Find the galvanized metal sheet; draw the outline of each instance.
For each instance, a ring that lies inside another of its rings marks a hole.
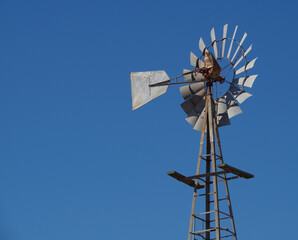
[[[236,68],[236,67],[241,61],[251,50],[252,48],[252,44],[245,52],[238,60],[234,65],[233,67]]]
[[[198,57],[192,52],[190,54],[190,62],[192,66],[196,67]]]
[[[254,82],[258,75],[252,75],[250,76],[238,78],[235,78],[233,81],[234,84],[243,85],[241,86],[249,87],[251,88]]]
[[[180,87],[180,91],[182,96],[185,100],[187,99],[204,88],[205,83],[204,82],[200,82],[200,83],[191,84],[189,85]]]
[[[229,90],[237,101],[241,104],[242,103],[248,98],[252,96],[253,95],[235,86],[231,86],[229,89]]]
[[[235,75],[237,75],[241,73],[254,67],[255,61],[258,59],[256,58],[254,59],[250,62],[246,64],[248,65],[245,65],[239,69],[235,72]]]
[[[203,124],[204,120],[205,112],[205,108],[204,108],[201,113],[195,124],[193,129],[198,131],[202,131]]]
[[[189,116],[185,119],[190,125],[195,126],[196,123],[199,117],[198,115],[191,115]]]
[[[205,106],[205,98],[203,98],[199,103],[195,105],[194,112],[196,112],[197,115],[200,115],[203,110]]]
[[[163,86],[153,87],[149,87],[150,84],[153,84],[165,81],[169,79],[169,78],[165,71],[150,71],[146,72],[132,72],[130,73],[131,83],[132,105],[132,110],[135,110],[150,101],[158,97],[163,94],[167,91],[168,87],[167,85]]]
[[[241,94],[238,95],[236,99],[240,104],[242,103],[247,99],[253,95],[243,90],[241,93]]]
[[[200,58],[199,60],[199,68],[203,68],[204,67],[204,63]]]
[[[196,73],[192,73],[193,82],[194,81],[200,81],[205,79],[205,77],[202,73],[194,72]]]
[[[221,115],[217,116],[217,123],[218,127],[226,126],[227,125],[231,125],[231,123],[227,112]]]
[[[227,112],[227,108],[226,101],[224,97],[222,97],[218,99],[217,102],[217,115],[226,113]]]
[[[248,70],[254,67],[254,65],[258,57],[254,59],[247,64],[246,70]]]
[[[213,101],[214,105],[215,114],[217,114],[218,108],[218,104],[217,100],[215,100]]]
[[[235,75],[237,75],[245,71],[246,64],[245,66],[244,64],[244,66],[240,68],[237,70],[236,69]]]
[[[192,125],[192,126],[196,126],[195,125],[199,117],[203,111],[205,106],[205,98],[203,98],[202,101],[199,102],[196,106],[194,110],[190,113],[186,119],[186,121]]]
[[[258,75],[250,75],[252,76],[248,76],[245,80],[243,86],[250,87],[251,88],[254,82]]]
[[[189,99],[185,101],[181,104],[181,106],[184,112],[188,115],[190,115],[194,110],[195,105],[193,103],[191,100],[192,99]]]
[[[238,25],[236,25],[232,39],[230,45],[229,50],[227,55],[227,59],[231,58],[230,57],[230,55],[232,48],[234,40],[238,27]]]
[[[183,75],[184,80],[185,82],[189,82],[193,81],[192,78],[192,74],[185,74],[187,75]],[[183,69],[183,74],[191,72],[191,70]]]
[[[197,105],[203,100],[205,95],[206,95],[206,91],[207,90],[203,89],[202,90],[195,94],[190,98],[182,103],[181,106],[184,111],[187,115],[190,115],[195,109],[196,105]]]
[[[197,104],[204,98],[207,92],[206,89],[203,89],[191,97],[192,102],[196,105]]]
[[[222,58],[224,58],[225,46],[227,34],[228,24],[225,24],[223,28],[223,34],[222,49]]]
[[[218,127],[224,126],[226,125],[230,125],[230,121],[228,117],[227,110],[227,106],[226,101],[224,97],[220,97],[216,102],[217,107],[216,109],[217,121]]]
[[[230,119],[235,116],[240,114],[243,113],[241,109],[236,102],[236,100],[228,109],[227,113],[229,118]]]
[[[234,84],[241,85],[243,86],[244,82],[246,78],[247,77],[240,77],[242,78],[237,78],[233,79],[232,83]]]
[[[232,93],[227,92],[224,96],[227,104],[227,108],[228,108],[227,112],[229,119],[230,119],[235,116],[239,114],[243,113],[241,109],[238,105],[236,101],[231,94]]]
[[[186,74],[184,75],[183,76],[183,77],[186,83],[187,82],[200,81],[204,79],[205,79],[204,75],[200,73],[190,73],[188,72],[192,72],[192,70],[183,69],[183,74]],[[189,73],[190,74],[187,74],[185,73]]]
[[[211,36],[212,44],[214,52],[215,59],[219,58],[218,57],[218,52],[216,40],[215,33],[215,31],[213,27],[210,34],[211,34]]]
[[[205,51],[208,51],[208,49],[206,49],[206,46],[202,38],[200,38],[199,43],[199,47],[200,51],[204,54]]]
[[[236,56],[236,55],[238,52],[244,41],[247,36],[247,33],[244,33],[244,34],[235,52],[231,60],[232,63],[233,61]]]

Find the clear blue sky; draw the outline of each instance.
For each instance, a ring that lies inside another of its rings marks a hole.
[[[295,239],[298,234],[297,225],[297,166],[298,151],[297,142],[297,94],[298,80],[297,76],[298,3],[294,1],[193,1],[138,1],[134,0],[122,1],[56,1],[33,1],[1,0],[0,8],[0,240],[100,240],[168,239],[175,240],[186,239],[189,221],[192,193],[191,189],[165,175],[168,170],[176,170],[186,175],[194,174],[197,159],[200,135],[184,120],[185,115],[179,105],[182,101],[178,88],[172,87],[167,94],[134,112],[131,111],[129,71],[166,70],[171,78],[181,73],[183,68],[189,68],[189,51],[199,52],[198,43],[201,36],[210,44],[210,29],[215,26],[216,33],[220,33],[224,24],[229,23],[229,34],[235,25],[239,24],[239,34],[248,33],[246,42],[254,44],[250,57],[259,56],[253,72],[259,75],[251,92],[254,96],[246,101],[242,107],[244,113],[232,119],[232,125],[220,130],[225,162],[252,173],[256,176],[253,180],[239,180],[232,182],[230,189],[238,234],[240,240],[263,239]]]

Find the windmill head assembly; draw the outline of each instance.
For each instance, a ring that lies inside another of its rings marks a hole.
[[[190,63],[193,67],[191,71],[184,69],[182,75],[170,79],[165,71],[130,72],[131,81],[132,103],[133,111],[165,93],[170,85],[180,85],[180,92],[185,101],[180,105],[187,116],[186,120],[194,129],[201,132],[200,147],[197,167],[194,176],[185,176],[175,171],[168,172],[168,175],[189,186],[193,189],[193,193],[188,240],[205,239],[203,240],[237,239],[235,224],[228,184],[230,180],[241,178],[249,179],[255,177],[251,174],[243,171],[224,163],[218,127],[230,125],[230,119],[243,112],[239,105],[252,95],[245,90],[252,87],[257,75],[249,75],[248,71],[253,68],[257,57],[249,62],[248,55],[253,46],[244,49],[243,44],[247,36],[246,32],[239,41],[235,39],[238,27],[237,25],[229,37],[227,23],[223,28],[222,38],[216,39],[214,27],[211,31],[211,44],[207,47],[201,37],[199,42],[200,58],[190,52]]]

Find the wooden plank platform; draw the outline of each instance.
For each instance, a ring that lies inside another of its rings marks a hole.
[[[254,178],[254,175],[238,169],[231,166],[227,164],[220,164],[216,166],[224,170],[228,173],[232,173],[240,177],[248,179],[253,178]]]

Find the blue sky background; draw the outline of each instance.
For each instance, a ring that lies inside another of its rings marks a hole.
[[[200,134],[192,129],[184,119],[185,115],[179,105],[182,101],[178,88],[172,87],[165,95],[134,112],[131,111],[131,103],[129,71],[166,70],[171,77],[181,74],[183,68],[189,68],[189,51],[199,54],[198,45],[200,36],[210,44],[210,31],[213,26],[218,36],[222,33],[223,24],[229,23],[229,37],[233,28],[238,24],[238,40],[246,30],[248,36],[245,43],[254,43],[249,58],[259,57],[253,71],[259,75],[251,92],[254,96],[241,105],[244,113],[232,119],[232,125],[220,129],[225,162],[255,174],[255,179],[231,181],[230,189],[239,239],[295,239],[298,234],[297,221],[297,166],[298,151],[297,144],[297,94],[298,80],[297,76],[298,3],[294,1],[193,1],[137,1],[133,0],[123,1],[66,1],[30,1],[2,0],[0,4],[0,208],[0,239],[5,240],[25,240],[106,239],[113,240],[186,239],[189,221],[192,196],[191,189],[167,176],[166,171],[175,170],[187,175],[193,175],[197,159]]]

